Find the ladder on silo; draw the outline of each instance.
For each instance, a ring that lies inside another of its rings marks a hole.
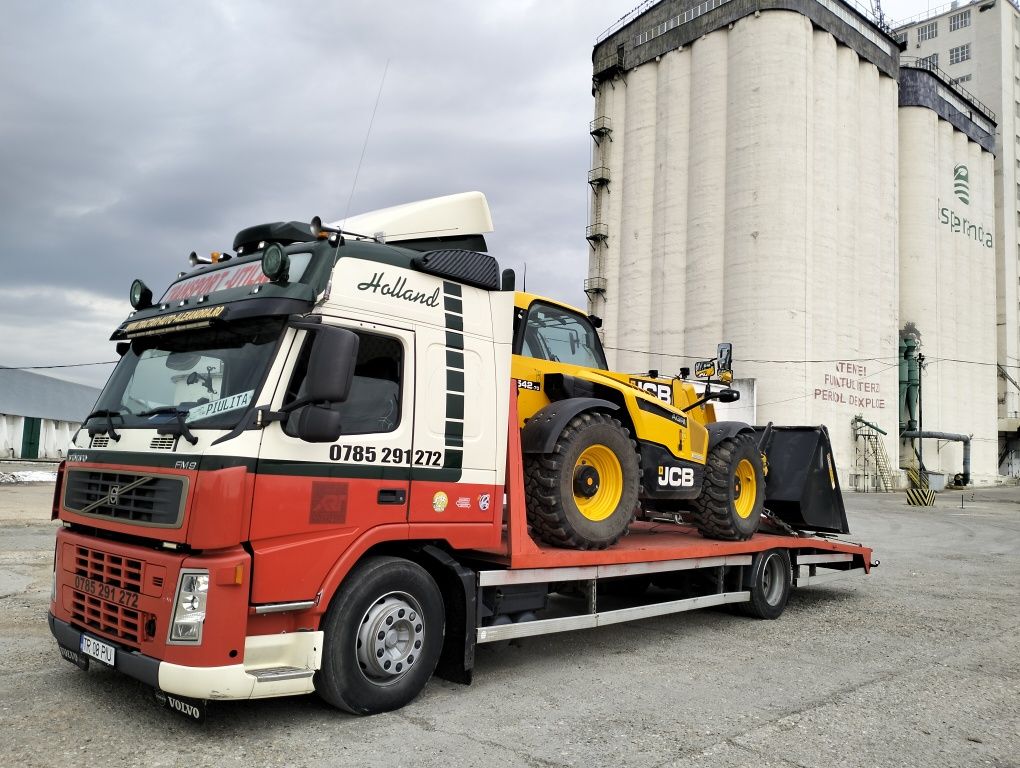
[[[887,454],[881,436],[886,435],[885,431],[865,420],[859,416],[855,416],[852,423],[856,452],[856,469],[864,476],[866,488],[870,469],[872,474],[877,478],[877,490],[884,492],[893,492],[893,480]]]

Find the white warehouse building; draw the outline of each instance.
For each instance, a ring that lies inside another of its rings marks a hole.
[[[66,459],[66,451],[73,435],[98,398],[100,389],[23,370],[0,366],[0,459]]]
[[[935,71],[900,69],[900,47],[892,30],[837,0],[711,0],[701,3],[664,0],[644,6],[595,46],[592,187],[589,276],[585,283],[590,312],[604,318],[604,340],[614,368],[673,373],[711,355],[720,340],[734,343],[734,366],[744,401],[740,416],[759,423],[827,425],[843,484],[861,488],[903,482],[895,468],[912,463],[916,447],[928,469],[954,476],[963,470],[963,446],[956,441],[899,439],[903,427],[969,436],[973,480],[991,483],[997,476],[996,371],[995,275],[992,177],[995,117]],[[910,411],[901,378],[901,338],[926,355],[920,413]],[[969,202],[965,205],[953,195],[959,166],[969,174]],[[875,470],[876,450],[888,458],[892,470],[884,480]],[[965,369],[950,360],[981,361]]]

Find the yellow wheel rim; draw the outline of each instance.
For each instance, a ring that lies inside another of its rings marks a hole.
[[[619,460],[612,450],[602,445],[595,445],[584,450],[578,458],[574,468],[574,501],[581,514],[589,520],[597,522],[606,519],[616,510],[623,492],[623,471]]]
[[[741,519],[747,519],[754,509],[757,498],[757,480],[754,467],[750,460],[742,459],[737,465],[734,475],[733,502],[736,513]]]

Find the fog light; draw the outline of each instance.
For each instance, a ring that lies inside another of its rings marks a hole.
[[[261,264],[263,273],[273,282],[286,282],[288,278],[289,263],[289,259],[280,245],[276,243],[271,243],[264,250]]]
[[[130,289],[129,295],[131,306],[137,310],[145,309],[152,306],[152,291],[139,279],[135,279],[132,283]]]

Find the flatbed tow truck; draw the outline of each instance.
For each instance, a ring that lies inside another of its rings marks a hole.
[[[540,382],[513,378],[511,360],[521,354],[513,287],[491,257],[473,250],[492,225],[483,196],[470,193],[370,214],[345,225],[377,234],[362,237],[314,222],[259,225],[238,233],[234,255],[216,255],[173,283],[158,302],[140,280],[131,285],[133,312],[114,334],[122,358],[58,472],[52,516],[59,520],[49,623],[63,657],[83,669],[101,663],[151,686],[160,702],[193,719],[204,720],[209,702],[316,693],[337,708],[364,715],[396,709],[416,698],[433,674],[469,684],[477,645],[728,604],[768,620],[781,615],[791,589],[871,570],[872,549],[831,536],[848,530],[825,429],[789,427],[759,430],[715,420],[707,394],[681,408],[647,394],[647,380],[613,385],[580,367],[548,372]],[[608,479],[627,462],[605,461],[609,451],[597,446],[581,452],[566,499],[595,523],[617,514],[602,498],[611,490],[627,508],[612,541],[572,549],[536,535],[525,488],[530,466],[551,457],[557,429],[591,412],[601,432],[648,434],[680,434],[681,445],[660,460],[658,478],[696,478],[654,493],[635,510],[625,481]],[[713,540],[687,505],[708,481],[699,474],[713,445],[768,444],[768,494],[759,498],[765,453],[745,456],[724,495],[737,515],[733,540]],[[524,420],[517,408],[540,387],[552,402]],[[599,396],[620,397],[619,406],[596,397],[561,397],[595,387]]]

